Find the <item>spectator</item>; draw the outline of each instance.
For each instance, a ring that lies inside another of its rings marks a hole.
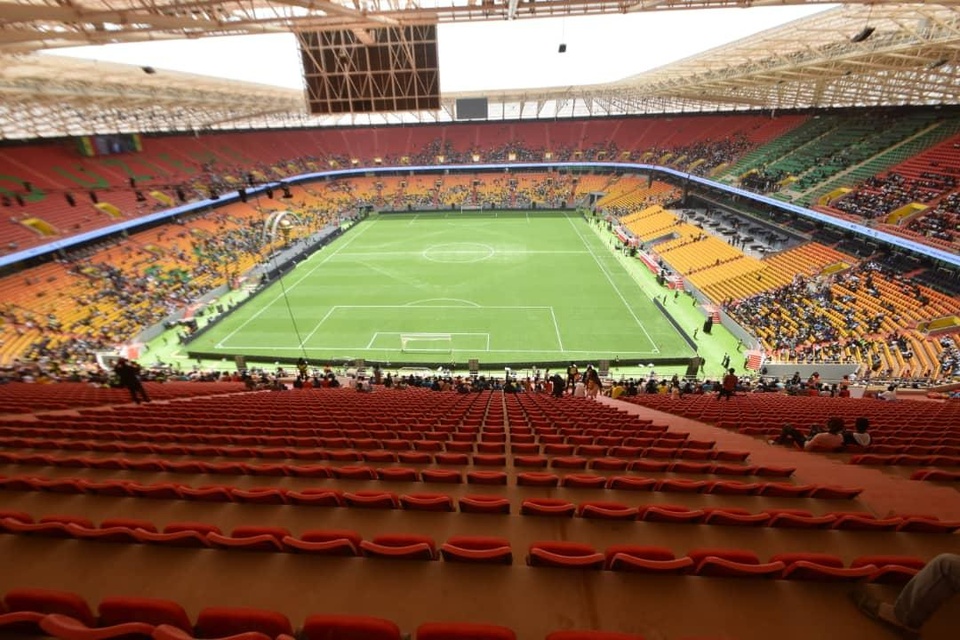
[[[894,603],[883,602],[870,595],[863,586],[851,593],[852,599],[861,612],[898,633],[902,638],[919,638],[920,630],[927,620],[944,604],[960,591],[960,555],[943,553],[933,559],[905,585]]]
[[[840,417],[830,417],[827,422],[827,429],[823,430],[818,426],[813,426],[806,437],[795,427],[788,424],[784,425],[779,436],[775,439],[769,441],[770,444],[788,445],[793,444],[807,451],[834,451],[840,449],[844,443],[843,433],[844,429],[844,420]]]
[[[843,441],[844,445],[850,445],[862,447],[867,447],[871,444],[872,438],[868,432],[869,426],[869,420],[866,416],[861,416],[856,418],[854,425],[854,431],[845,430],[843,433]]]

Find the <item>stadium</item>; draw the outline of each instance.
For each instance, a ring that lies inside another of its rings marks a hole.
[[[950,571],[910,609],[905,600],[960,551],[960,13],[957,3],[826,3],[795,19],[610,81],[535,88],[445,90],[456,74],[441,62],[445,29],[470,25],[494,44],[518,24],[550,24],[550,58],[560,68],[588,43],[598,77],[615,66],[600,28],[578,42],[574,24],[737,8],[744,16],[810,2],[506,0],[172,2],[9,0],[0,4],[0,269],[0,636],[92,640],[695,640],[957,638],[960,616]],[[297,88],[68,55],[72,48],[191,43],[278,35],[296,40]],[[637,57],[654,56],[652,26],[637,36]],[[517,68],[547,58],[523,49]]]

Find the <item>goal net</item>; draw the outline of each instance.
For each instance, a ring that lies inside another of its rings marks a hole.
[[[472,204],[462,203],[460,209],[461,213],[467,212],[480,211],[484,210],[483,204]]]
[[[453,349],[453,342],[452,335],[448,333],[408,333],[400,335],[401,351],[411,353],[419,352],[422,353],[452,353]]]

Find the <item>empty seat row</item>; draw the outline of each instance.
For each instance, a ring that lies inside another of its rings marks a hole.
[[[938,482],[960,482],[960,471],[956,472],[934,469],[916,470],[909,478],[915,480]]]
[[[517,485],[548,488],[556,487],[626,491],[644,491],[825,499],[854,499],[863,489],[837,486],[772,482],[753,483],[734,481],[713,481],[674,479],[660,479],[630,475],[603,476],[588,474],[568,474],[561,477],[553,473],[525,472],[517,475]],[[297,503],[304,492],[324,492],[341,494],[339,490],[316,488],[299,490],[282,487],[259,487],[247,489],[226,485],[207,485],[198,487],[172,482],[146,483],[120,479],[96,480],[69,477],[45,478],[30,476],[0,476],[0,489],[53,492],[57,493],[126,496],[221,501]],[[313,467],[298,467],[298,477],[327,478],[331,475],[340,479],[412,482],[419,480],[426,483],[461,484],[465,477],[458,471],[438,469],[417,470],[406,468],[339,467],[336,473],[320,465]],[[507,486],[509,477],[507,473],[496,471],[472,471],[465,474],[467,485]],[[360,495],[371,491],[354,491],[341,493]],[[374,490],[377,494],[390,492]]]
[[[235,462],[216,462],[146,458],[71,456],[56,456],[40,453],[0,452],[0,463],[69,467],[79,467],[149,471],[165,471],[195,473],[224,473],[262,475],[297,475],[295,466],[283,464],[263,464]],[[621,470],[745,476],[790,477],[795,468],[770,465],[744,465],[724,462],[674,461],[651,459],[629,459],[614,457],[600,457],[592,459],[576,456],[563,456],[551,458],[531,455],[518,455],[511,458],[514,466],[522,468],[557,468],[594,469],[600,471],[617,471]],[[465,453],[398,452],[379,450],[359,452],[341,451],[334,454],[323,450],[298,450],[294,451],[263,449],[256,454],[242,457],[273,458],[295,458],[309,461],[366,462],[449,465],[453,466],[506,466],[508,458],[501,454],[478,454],[470,456]],[[168,455],[201,455],[181,447],[160,451],[170,447],[152,446],[150,451],[137,451],[132,453],[162,453]],[[215,450],[203,454],[216,455]],[[283,472],[288,468],[292,469],[290,473]]]
[[[168,422],[156,429],[150,429],[134,419],[134,430],[111,423],[94,428],[86,423],[68,429],[62,422],[58,427],[38,428],[35,422],[0,423],[1,442],[28,438],[105,440],[126,442],[149,441],[167,444],[196,444],[248,446],[285,446],[370,449],[378,442],[382,448],[415,448],[419,442],[474,442],[505,443],[507,439],[504,429],[460,427],[443,430],[402,431],[333,429],[319,430],[311,427],[300,429],[278,429],[281,433],[264,432],[263,428],[241,427],[200,427],[195,423],[187,422],[182,425],[172,425]],[[699,449],[714,449],[714,441],[699,441],[666,437],[666,433],[656,433],[642,438],[643,432],[619,433],[595,429],[579,435],[518,433],[511,430],[510,442],[542,445],[549,454],[551,447],[557,447],[559,451],[570,451],[563,447],[596,446],[605,447],[622,446]]]
[[[430,454],[436,454],[438,463],[455,464],[469,464],[458,460],[458,454],[503,455],[507,453],[507,443],[491,441],[451,441],[443,442],[434,440],[400,441],[371,440],[364,442],[352,441],[349,447],[338,448],[265,446],[217,446],[210,444],[158,444],[146,442],[133,443],[96,440],[77,440],[14,437],[0,439],[0,447],[134,454],[155,454],[173,456],[189,455],[207,457],[299,459],[346,461],[377,460],[431,462]],[[529,456],[547,455],[579,458],[578,463],[585,467],[592,459],[611,457],[624,459],[693,460],[744,461],[748,456],[747,452],[710,449],[587,445],[547,445],[514,443],[509,446],[510,454]],[[452,462],[441,462],[448,455]]]
[[[849,461],[850,464],[869,465],[918,466],[960,466],[960,455],[916,455],[910,454],[884,455],[873,453],[865,453],[852,456]]]
[[[768,562],[762,562],[753,551],[739,549],[697,548],[678,558],[669,548],[655,546],[613,545],[601,553],[589,545],[575,542],[550,541],[534,543],[530,548],[528,564],[538,566],[595,570],[599,569],[648,573],[693,575],[715,577],[754,577],[799,580],[832,581],[860,581],[884,583],[904,583],[923,568],[925,561],[914,556],[884,555],[861,556],[855,559],[847,567],[838,556],[821,553],[782,553],[773,555]]]
[[[523,500],[520,512],[527,515],[574,516],[597,519],[737,526],[842,530],[847,531],[894,531],[918,533],[953,533],[960,529],[960,521],[944,521],[932,515],[900,515],[878,518],[871,513],[838,511],[815,515],[806,510],[792,509],[768,509],[755,513],[739,507],[690,507],[681,505],[657,504],[630,506],[622,503],[593,501],[575,505],[562,500],[545,498]]]
[[[294,537],[286,528],[267,526],[240,526],[225,535],[217,526],[195,522],[171,523],[160,532],[148,521],[129,519],[105,519],[98,528],[86,519],[66,516],[43,518],[39,523],[21,522],[11,515],[0,520],[4,530],[16,532],[40,532],[49,536],[104,542],[267,552],[298,553],[331,556],[455,562],[508,565],[513,564],[513,552],[509,539],[489,536],[454,536],[438,547],[432,537],[415,534],[386,534],[365,540],[353,530],[311,530]],[[567,541],[539,541],[530,545],[526,561],[531,566],[716,576],[760,577],[807,580],[863,580],[875,582],[905,582],[924,566],[924,560],[910,556],[861,556],[846,567],[839,557],[820,553],[783,553],[772,556],[769,562],[763,564],[753,551],[738,549],[694,549],[679,559],[666,547],[615,544],[602,553],[587,544]]]
[[[194,638],[244,640],[291,640],[296,637],[306,640],[400,640],[406,637],[394,622],[381,618],[355,615],[317,614],[308,616],[297,630],[287,616],[276,611],[235,607],[209,607],[201,609],[194,624],[183,607],[177,602],[155,598],[131,597],[106,597],[100,602],[96,615],[85,599],[75,593],[44,589],[15,589],[8,592],[0,603],[0,632],[47,636],[64,640],[190,640]],[[516,633],[504,626],[477,623],[429,622],[419,625],[413,637],[417,640],[516,640]],[[582,630],[568,630],[549,633],[546,640],[643,640],[643,636],[610,632]]]

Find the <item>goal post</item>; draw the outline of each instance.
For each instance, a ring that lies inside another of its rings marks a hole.
[[[400,339],[401,352],[408,353],[453,353],[453,338],[451,333],[404,333],[399,335]]]
[[[460,211],[461,213],[470,212],[483,212],[484,208],[483,204],[475,204],[461,203]]]

